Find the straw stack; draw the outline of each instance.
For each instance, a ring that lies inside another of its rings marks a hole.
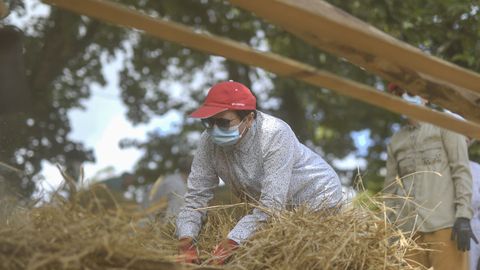
[[[379,216],[368,210],[350,208],[335,214],[323,212],[313,213],[304,208],[273,215],[271,219],[239,250],[231,263],[232,269],[348,269],[352,270],[369,269],[422,269],[410,266],[404,258],[405,253],[419,248],[415,246],[413,241],[391,227]]]
[[[51,202],[38,207],[9,209],[8,216],[0,217],[0,269],[184,269],[188,268],[213,269],[207,265],[212,248],[228,234],[238,220],[253,207],[241,204],[230,206],[217,206],[210,209],[207,221],[198,240],[198,246],[204,266],[182,265],[175,263],[177,250],[174,226],[170,222],[144,221],[146,214],[135,211],[129,211],[103,188],[96,186],[87,190],[70,192],[71,196],[66,199],[61,196],[54,196]],[[303,207],[296,210],[272,214],[269,221],[261,225],[257,233],[238,249],[231,261],[221,268],[229,269],[412,269],[404,259],[404,253],[415,248],[414,243],[386,224],[381,214],[359,208],[352,208],[335,214],[323,212],[312,213]]]
[[[175,253],[172,242],[159,233],[139,229],[134,226],[135,218],[118,208],[106,208],[101,204],[106,202],[96,196],[88,205],[85,193],[79,193],[77,198],[87,205],[78,204],[79,200],[62,200],[57,197],[52,203],[29,209],[12,209],[10,215],[3,219],[0,230],[0,269],[126,269],[176,269],[172,263],[168,263],[168,256]]]

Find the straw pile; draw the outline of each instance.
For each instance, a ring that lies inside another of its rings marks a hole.
[[[136,217],[117,206],[111,208],[110,203],[114,203],[113,197],[99,198],[98,191],[103,187],[95,187],[94,189],[79,193],[72,200],[65,200],[58,196],[50,203],[42,206],[29,209],[13,209],[9,216],[3,219],[0,231],[0,269],[169,269],[175,269],[174,265],[168,262],[168,254],[174,254],[174,249],[170,242],[159,232],[152,232],[135,226]],[[91,200],[86,199],[91,195]]]
[[[188,268],[211,269],[207,264],[213,247],[225,237],[241,216],[248,212],[252,207],[244,204],[229,206],[217,206],[210,209],[208,219],[202,230],[198,245],[204,266],[180,265],[176,263],[176,241],[174,235],[174,226],[170,223],[151,221],[145,222],[145,213],[129,211],[104,189],[98,185],[87,190],[71,192],[72,196],[67,199],[56,195],[51,202],[38,207],[22,208],[12,208],[8,211],[8,216],[0,217],[0,269],[183,269]],[[334,215],[323,213],[312,213],[303,208],[298,210],[273,214],[269,221],[261,226],[255,236],[237,250],[236,254],[223,269],[415,269],[407,264],[403,258],[404,253],[409,249],[415,248],[412,242],[385,224],[382,218],[369,210],[349,209]]]
[[[403,234],[387,225],[379,216],[368,210],[350,208],[334,215],[327,213],[312,213],[305,209],[299,209],[272,216],[271,220],[260,229],[253,238],[240,249],[231,263],[232,268],[237,269],[352,269],[420,269],[409,265],[403,257],[408,250],[419,249],[411,239],[405,238]]]

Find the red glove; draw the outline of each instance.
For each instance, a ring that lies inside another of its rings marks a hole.
[[[233,240],[229,239],[226,239],[218,244],[214,249],[214,250],[212,254],[213,257],[211,262],[209,263],[212,265],[224,265],[229,258],[230,258],[234,251],[235,250],[237,249],[239,244]]]
[[[177,259],[178,264],[179,263],[188,263],[199,264],[200,262],[197,250],[192,238],[183,238],[179,240],[179,255],[180,255]]]

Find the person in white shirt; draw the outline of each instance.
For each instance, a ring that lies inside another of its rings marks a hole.
[[[188,190],[185,196],[185,204],[177,218],[177,235],[180,240],[180,253],[186,262],[198,262],[198,255],[193,241],[198,235],[202,226],[202,221],[206,214],[206,210],[197,210],[204,208],[213,197],[213,189],[218,186],[220,177],[239,197],[247,197],[259,202],[262,206],[271,210],[278,210],[297,205],[306,205],[316,210],[320,207],[333,208],[340,204],[342,197],[341,185],[338,176],[331,166],[316,153],[299,142],[289,125],[280,119],[256,110],[256,98],[246,86],[237,82],[229,81],[216,84],[210,90],[203,105],[189,116],[200,119],[207,130],[202,134],[192,165],[192,170],[188,178]],[[213,264],[223,264],[236,247],[252,235],[258,223],[267,219],[268,215],[259,209],[254,209],[251,214],[244,216],[229,233],[226,239],[216,247],[213,255],[218,258]]]
[[[166,211],[158,213],[163,221],[167,221],[176,218],[184,204],[184,196],[187,190],[187,179],[190,172],[192,161],[192,157],[184,157],[179,160],[178,171],[172,174],[170,174],[164,177],[160,177],[154,184],[149,192],[148,201],[148,205],[150,208],[166,200],[167,206]]]
[[[470,166],[473,180],[472,187],[472,207],[474,212],[473,216],[471,220],[471,226],[474,233],[477,237],[480,236],[480,164],[474,161],[470,161]],[[469,256],[470,260],[470,270],[480,270],[480,245],[471,240],[471,247]],[[473,144],[474,140],[468,140],[469,146]]]

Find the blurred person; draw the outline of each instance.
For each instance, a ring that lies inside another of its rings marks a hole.
[[[32,111],[33,101],[33,95],[31,90],[28,86],[26,75],[24,48],[24,33],[18,28],[12,25],[3,24],[1,18],[2,14],[0,14],[0,115],[12,115],[20,113],[28,113]],[[0,129],[8,129],[8,124],[6,128],[2,120],[0,123]],[[4,15],[8,15],[8,11]]]
[[[345,204],[349,204],[353,202],[355,198],[358,194],[357,190],[355,188],[354,183],[355,181],[349,177],[348,176],[340,177],[342,193],[342,198],[345,203]]]
[[[473,217],[471,221],[472,230],[476,236],[480,235],[480,164],[474,161],[470,161],[470,166],[473,180],[472,189],[472,199]],[[470,270],[480,270],[480,245],[474,241],[471,241],[470,260]],[[474,140],[469,138],[467,142],[470,147],[474,142]]]
[[[157,205],[161,204],[166,201],[167,207],[164,212],[157,213],[161,220],[166,221],[176,217],[184,205],[184,196],[187,190],[187,179],[190,172],[192,161],[192,157],[180,158],[177,172],[168,175],[164,177],[159,177],[150,190],[148,198],[148,207],[153,209]]]
[[[130,173],[126,172],[125,172],[118,176],[110,177],[106,179],[99,181],[99,183],[104,184],[109,190],[113,192],[122,193],[126,192],[137,183],[137,181],[136,176]],[[81,170],[80,168],[78,173],[75,174],[80,175]]]
[[[210,90],[202,106],[192,113],[191,117],[200,119],[206,130],[202,134],[193,162],[192,169],[188,179],[188,191],[185,197],[185,205],[177,219],[177,233],[179,240],[180,259],[184,262],[199,263],[198,253],[195,244],[195,239],[199,234],[206,212],[205,208],[213,197],[213,189],[218,186],[220,177],[240,198],[250,198],[261,206],[273,211],[304,204],[315,210],[321,208],[325,209],[336,208],[342,199],[341,185],[337,173],[320,156],[299,142],[289,125],[280,119],[256,110],[256,98],[246,86],[237,82],[229,81],[216,84]],[[259,222],[265,221],[269,217],[266,213],[257,208],[250,214],[243,217],[229,233],[226,239],[213,248],[213,264],[224,264],[236,248],[252,235]]]
[[[470,239],[478,243],[469,223],[473,213],[471,205],[472,187],[472,176],[470,170],[466,140],[464,136],[426,123],[407,118],[407,122],[398,132],[394,134],[387,148],[387,172],[385,180],[384,191],[386,195],[391,194],[391,198],[386,199],[387,206],[394,210],[392,219],[403,231],[413,233],[415,241],[428,250],[407,254],[408,258],[427,268],[432,267],[436,270],[449,269],[468,269],[467,252],[470,248]],[[410,102],[421,106],[426,104],[426,100],[418,96],[413,96],[394,84],[390,84],[388,90]]]

